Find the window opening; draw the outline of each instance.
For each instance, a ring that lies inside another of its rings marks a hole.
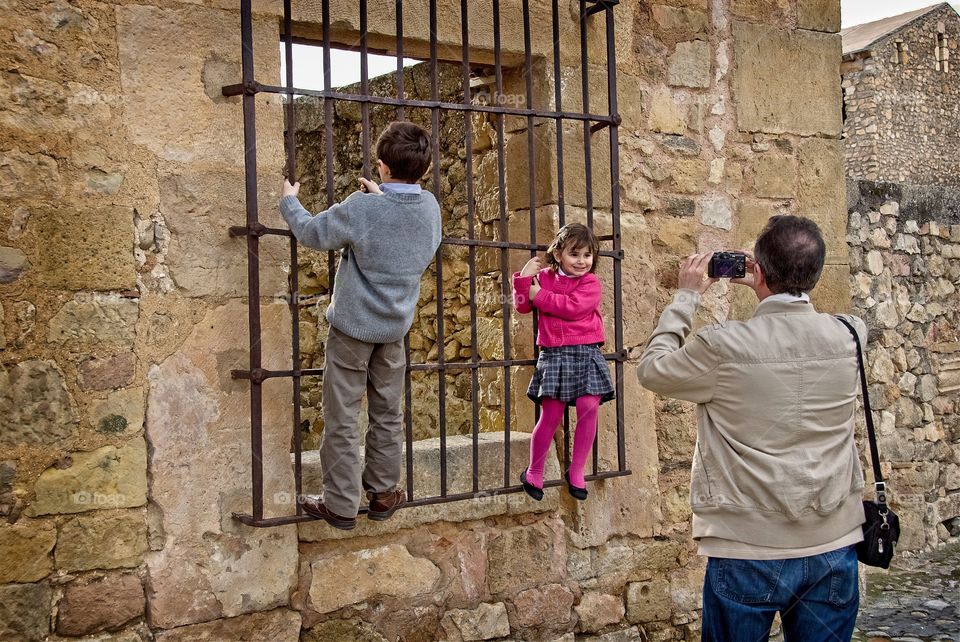
[[[903,65],[907,64],[907,44],[900,40],[896,40],[895,43],[895,50],[893,62],[896,64]]]
[[[537,198],[537,124],[552,123],[555,134],[555,201],[557,220],[561,226],[568,216],[564,195],[564,144],[577,122],[582,129],[586,224],[594,227],[593,136],[604,130],[609,141],[609,220],[604,222],[609,232],[598,234],[602,244],[597,260],[612,259],[613,350],[603,356],[614,364],[616,396],[616,469],[599,470],[599,434],[594,444],[591,481],[630,474],[625,457],[623,379],[624,350],[622,325],[618,131],[613,10],[619,0],[579,0],[580,59],[582,110],[562,110],[559,0],[552,0],[554,108],[535,107],[529,0],[522,0],[524,98],[521,105],[505,101],[499,0],[490,0],[493,25],[493,60],[471,64],[468,0],[460,1],[460,100],[447,99],[440,91],[436,0],[429,0],[429,98],[409,98],[404,86],[407,78],[402,0],[396,1],[395,97],[371,92],[371,57],[367,33],[367,0],[359,1],[359,83],[335,88],[332,68],[336,50],[332,39],[329,0],[322,0],[322,41],[309,41],[292,36],[291,0],[284,0],[283,35],[284,86],[265,85],[254,78],[251,0],[241,0],[242,83],[223,87],[224,96],[243,96],[246,202],[246,225],[230,227],[230,236],[246,238],[248,261],[250,369],[232,371],[233,376],[250,383],[252,511],[233,515],[241,522],[255,526],[272,526],[309,520],[297,505],[295,515],[264,517],[262,383],[268,378],[291,378],[293,396],[292,448],[296,495],[303,494],[302,390],[304,378],[323,377],[323,368],[302,366],[299,323],[301,302],[298,245],[289,230],[269,228],[258,221],[255,101],[257,93],[275,93],[285,98],[284,110],[287,176],[297,179],[297,96],[318,100],[322,106],[325,208],[336,201],[334,124],[337,108],[359,108],[362,174],[370,177],[371,117],[384,108],[395,110],[395,119],[429,114],[434,160],[428,183],[439,198],[441,181],[441,121],[463,120],[465,156],[466,229],[449,229],[445,222],[443,239],[434,263],[436,358],[411,362],[410,335],[404,343],[407,360],[404,400],[405,448],[407,508],[523,491],[511,471],[510,454],[512,377],[516,369],[536,365],[536,347],[532,358],[516,358],[511,344],[510,259],[516,252],[528,257],[546,250],[544,234],[538,235],[537,210],[546,208]],[[287,370],[263,369],[260,342],[259,238],[267,234],[290,238],[289,306],[292,325],[291,367]],[[440,493],[433,496],[414,486],[414,426],[412,390],[414,376],[436,373]],[[448,376],[469,373],[472,484],[470,490],[449,492],[447,454],[447,395]],[[482,484],[479,476],[480,376],[493,371],[502,377],[503,475],[495,485]],[[506,120],[525,120],[526,146],[529,242],[512,240],[506,196],[507,177]],[[467,251],[470,348],[445,354],[445,254]],[[496,180],[495,216],[487,223],[493,238],[485,238],[477,217],[478,206],[473,163],[474,120],[480,115],[495,130]],[[478,312],[478,264],[483,254],[499,275],[500,354],[483,356],[479,349],[478,320],[491,318]],[[606,42],[607,113],[591,113],[587,29],[593,15],[602,13]],[[322,59],[322,90],[294,85],[294,44],[319,45]],[[564,418],[564,465],[570,461],[569,419]],[[327,254],[328,283],[332,287],[335,265],[333,252]],[[545,480],[544,487],[564,485],[563,479]],[[495,99],[484,102],[479,94],[485,89]]]
[[[947,39],[942,26],[940,26],[936,38],[935,54],[936,68],[939,71],[947,72],[949,69],[949,49]]]

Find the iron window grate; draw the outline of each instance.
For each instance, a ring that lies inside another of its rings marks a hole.
[[[623,364],[627,357],[623,344],[621,285],[621,243],[619,197],[619,158],[614,9],[619,0],[579,0],[579,16],[582,112],[563,111],[560,81],[554,82],[555,110],[534,110],[530,13],[529,0],[522,0],[525,91],[524,108],[471,103],[469,0],[460,0],[463,103],[440,101],[437,83],[437,0],[429,0],[430,41],[429,46],[430,100],[405,98],[403,0],[396,0],[397,98],[369,95],[367,25],[367,0],[359,0],[361,77],[359,94],[336,91],[331,86],[331,21],[329,0],[322,0],[322,42],[308,41],[292,36],[291,0],[284,0],[283,34],[286,75],[285,86],[264,85],[255,80],[251,0],[241,0],[242,83],[222,87],[224,96],[242,95],[245,155],[245,225],[229,227],[230,236],[246,238],[248,263],[249,370],[232,370],[233,378],[250,380],[252,513],[233,513],[236,519],[251,526],[273,526],[312,520],[297,507],[295,515],[264,518],[262,382],[272,378],[291,378],[293,391],[293,438],[296,497],[302,496],[301,378],[323,375],[323,368],[300,368],[298,245],[289,230],[265,227],[258,219],[255,95],[262,93],[285,94],[287,171],[292,180],[296,173],[296,137],[294,95],[323,98],[326,163],[325,177],[328,207],[334,203],[333,136],[334,108],[338,101],[360,103],[362,125],[361,142],[364,175],[370,176],[370,105],[395,106],[398,118],[404,118],[406,109],[430,109],[433,128],[433,186],[440,185],[439,119],[441,111],[462,112],[465,119],[467,238],[444,237],[436,255],[437,343],[440,347],[436,363],[410,363],[409,335],[405,341],[406,363],[404,406],[407,508],[523,491],[510,477],[511,367],[535,365],[536,359],[511,359],[509,251],[543,252],[547,246],[537,240],[535,118],[551,120],[556,123],[557,206],[560,225],[565,221],[564,184],[564,121],[580,122],[583,128],[587,226],[594,227],[591,135],[605,128],[609,133],[611,234],[602,235],[600,256],[613,259],[614,351],[603,356],[615,364],[617,469],[598,471],[599,431],[593,450],[592,473],[585,477],[589,481],[627,475],[624,427]],[[259,240],[264,235],[288,236],[290,243],[289,307],[292,325],[291,370],[273,370],[262,368],[261,341]],[[414,479],[411,372],[439,372],[440,495],[419,497],[415,494]],[[473,488],[468,492],[448,493],[445,403],[446,372],[467,369],[471,375]],[[444,354],[443,263],[441,256],[444,244],[468,247],[471,339],[470,361],[448,363]],[[472,113],[491,113],[495,118],[500,241],[477,238],[475,224]],[[503,368],[504,464],[502,485],[494,488],[479,488],[479,459],[478,374],[481,368]],[[529,242],[510,241],[506,198],[504,118],[508,116],[526,117],[530,234]],[[482,360],[477,351],[477,248],[498,249],[502,300],[503,360]],[[605,20],[608,114],[590,113],[587,21],[602,11]],[[301,41],[319,44],[323,50],[324,90],[294,88],[292,44]],[[498,96],[504,89],[500,0],[491,0],[495,86]],[[559,0],[551,0],[554,79],[561,77]],[[564,416],[564,464],[570,463],[569,418]],[[333,283],[334,253],[330,252],[326,263]],[[545,480],[544,487],[561,486],[563,479]]]

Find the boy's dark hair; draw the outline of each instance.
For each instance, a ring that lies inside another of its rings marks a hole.
[[[421,127],[409,121],[394,121],[389,124],[379,137],[376,147],[376,154],[390,169],[391,177],[411,183],[417,183],[426,172],[431,162],[431,142],[429,134]]]
[[[824,266],[826,254],[826,246],[820,229],[811,219],[791,215],[780,215],[771,217],[755,243],[753,256],[763,271],[768,288],[774,293],[787,293],[795,295],[810,291],[816,286]]]
[[[585,247],[589,248],[594,258],[589,271],[591,274],[596,271],[598,261],[596,259],[599,252],[599,241],[591,229],[579,223],[572,223],[562,227],[548,248],[546,258],[547,264],[555,270],[559,269],[560,265],[554,256],[554,252],[562,252],[566,248],[577,249]]]

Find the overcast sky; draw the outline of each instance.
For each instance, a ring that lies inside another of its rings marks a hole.
[[[841,0],[842,28],[847,27],[888,17],[937,4],[938,3],[930,0]]]
[[[841,0],[842,24],[843,28],[891,16],[936,4],[930,0]],[[323,89],[322,61],[317,48],[299,45],[294,45],[294,87],[310,89]],[[359,82],[359,67],[357,54],[335,49],[331,50],[332,86],[337,87]],[[372,55],[368,57],[369,78],[396,70],[396,62],[394,58]],[[283,68],[284,55],[281,43],[281,69],[280,84],[286,83]],[[406,60],[406,64],[415,64],[417,60]]]

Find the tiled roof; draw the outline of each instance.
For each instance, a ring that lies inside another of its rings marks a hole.
[[[913,11],[850,27],[841,31],[843,55],[868,49],[872,44],[913,21],[928,13],[945,6],[951,6],[947,3],[940,3],[929,7],[918,9]]]

